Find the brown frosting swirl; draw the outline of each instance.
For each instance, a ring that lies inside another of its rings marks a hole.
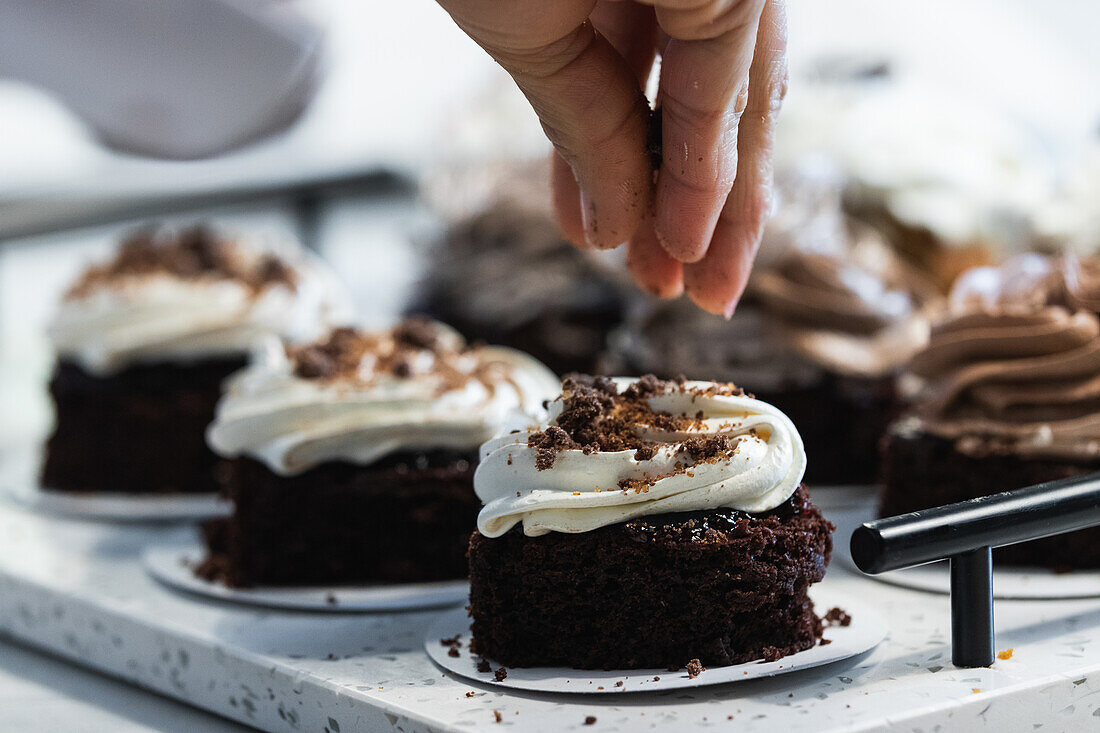
[[[1063,267],[1067,300],[1074,307],[1100,314],[1100,257],[1095,257],[1084,259],[1071,252],[1066,255]]]
[[[1091,291],[1069,281],[1052,262],[1035,254],[1009,260],[999,268],[979,268],[965,274],[952,290],[950,315],[933,327],[929,345],[913,357],[909,369],[920,382],[913,414],[922,430],[954,442],[959,451],[971,455],[1012,454],[1027,457],[1092,461],[1100,459],[1100,322],[1095,311],[1076,306],[1089,301]]]
[[[849,239],[853,244],[843,252],[829,253],[794,249],[770,267],[763,268],[750,280],[750,291],[777,319],[781,330],[794,349],[808,359],[838,373],[864,377],[883,376],[898,368],[926,342],[930,314],[939,300],[932,287],[899,261],[872,231],[854,228]]]

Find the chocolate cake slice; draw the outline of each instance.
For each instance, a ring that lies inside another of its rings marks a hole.
[[[469,546],[473,651],[506,666],[561,666],[588,669],[682,668],[693,659],[707,668],[780,657],[813,647],[822,631],[807,590],[824,576],[831,553],[831,526],[812,504],[801,481],[806,459],[796,429],[782,413],[728,384],[659,380],[649,375],[638,380],[568,377],[544,427],[506,435],[484,445],[474,487],[485,504]]]
[[[790,499],[769,512],[753,514],[727,509],[655,515],[576,534],[554,533],[528,538],[518,526],[496,539],[474,533],[469,548],[474,651],[508,667],[562,666],[586,669],[680,668],[696,657],[708,668],[764,659],[772,660],[815,646],[823,629],[806,591],[823,578],[832,550],[831,526],[811,503],[803,486]]]
[[[341,327],[308,344],[273,344],[229,383],[207,436],[211,446],[226,459],[221,478],[225,494],[235,503],[232,517],[207,524],[205,535],[210,555],[197,574],[233,586],[297,586],[440,581],[466,576],[465,549],[480,506],[472,487],[478,444],[503,430],[503,421],[513,412],[537,413],[558,382],[544,366],[522,353],[499,347],[470,346],[448,326],[412,318],[391,328],[373,332]]]
[[[87,493],[162,494],[212,493],[219,490],[213,470],[219,459],[206,447],[204,433],[212,419],[223,380],[246,364],[248,351],[257,336],[281,331],[291,320],[321,320],[322,304],[303,297],[302,287],[314,274],[311,269],[271,253],[265,253],[203,227],[178,230],[143,229],[124,240],[113,259],[86,269],[66,294],[48,331],[59,357],[49,387],[56,413],[55,427],[46,444],[42,480],[45,490]]]

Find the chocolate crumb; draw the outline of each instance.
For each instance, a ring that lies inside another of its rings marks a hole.
[[[639,435],[638,426],[643,425],[665,432],[682,432],[698,424],[701,412],[691,417],[653,409],[648,402],[651,397],[675,392],[705,395],[741,394],[742,390],[730,384],[708,385],[705,389],[689,388],[686,383],[661,380],[652,375],[645,375],[629,385],[620,394],[614,382],[605,377],[570,375],[562,381],[562,408],[556,419],[556,424],[528,437],[528,445],[537,449],[536,464],[539,470],[551,469],[555,456],[562,450],[579,449],[588,454],[603,451],[633,450],[635,459],[639,461],[651,460],[657,452],[656,444]],[[730,450],[733,443],[726,435],[697,439],[686,452],[698,462],[710,460]]]
[[[489,673],[491,670],[491,666],[488,661],[482,658],[477,661],[477,668],[478,672],[483,673]]]
[[[456,658],[460,657],[460,650],[456,647],[450,647],[447,653],[449,657]]]
[[[101,287],[130,278],[160,274],[168,275],[187,280],[203,279],[236,280],[254,294],[274,285],[283,285],[294,289],[297,285],[297,274],[286,262],[271,254],[262,254],[251,251],[232,238],[226,237],[205,226],[196,226],[176,231],[155,227],[144,228],[129,235],[121,244],[115,257],[107,263],[90,267],[68,291],[65,297],[82,297]]]
[[[433,351],[438,347],[438,333],[436,328],[430,320],[422,318],[412,318],[406,319],[393,329],[394,340],[417,349]]]
[[[461,633],[453,637],[445,638],[441,638],[440,642],[442,646],[457,647],[461,647],[461,640],[460,642]]]
[[[616,681],[614,685],[616,687],[622,687],[624,683],[620,680],[621,681]]]
[[[822,619],[826,626],[836,626],[847,627],[851,625],[852,617],[848,613],[838,607],[834,607],[825,614]]]
[[[656,682],[661,680],[660,676],[655,676],[652,680]]]
[[[493,712],[494,718],[496,723],[500,723],[503,719],[502,715],[498,710],[494,709]]]
[[[494,677],[497,682],[503,681],[507,676],[507,670],[503,667],[499,667],[494,673]]]
[[[328,592],[325,596],[325,602],[330,605],[334,606],[338,605],[338,599],[334,593]]]
[[[465,693],[466,698],[471,698],[475,696],[477,692],[473,691],[469,691]]]
[[[597,722],[597,718],[594,716],[587,716],[584,721],[584,725],[593,725]]]
[[[687,663],[686,668],[689,678],[696,678],[703,672],[707,670],[702,664],[699,659],[695,658]]]

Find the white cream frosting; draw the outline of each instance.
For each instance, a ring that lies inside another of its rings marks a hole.
[[[372,356],[364,356],[357,379],[306,379],[295,375],[293,364],[282,345],[272,339],[256,355],[250,366],[230,379],[206,438],[213,451],[225,456],[248,456],[265,463],[275,474],[294,475],[326,461],[345,461],[368,465],[398,450],[473,449],[498,433],[519,413],[532,420],[542,413],[542,403],[560,391],[560,380],[538,361],[518,351],[501,347],[480,347],[460,355],[450,366],[471,377],[455,389],[436,369],[434,353],[422,350],[411,362],[411,375],[372,374]],[[461,342],[461,338],[447,329],[448,337]],[[477,378],[474,373],[495,375]]]
[[[162,360],[189,361],[215,356],[248,353],[264,335],[277,334],[297,338],[309,338],[324,330],[332,321],[346,316],[349,301],[344,288],[323,262],[303,255],[288,261],[298,278],[294,287],[275,283],[254,294],[242,281],[214,276],[190,279],[159,273],[128,276],[63,299],[47,331],[58,355],[71,359],[93,374],[107,375],[134,363]]]
[[[485,504],[478,518],[478,530],[487,537],[498,537],[521,521],[525,535],[536,536],[552,532],[579,533],[646,515],[727,507],[747,512],[766,512],[789,498],[801,483],[807,462],[802,439],[790,419],[775,407],[750,397],[696,394],[689,390],[714,386],[705,382],[686,382],[687,392],[674,391],[649,398],[652,409],[686,417],[703,412],[702,423],[680,432],[666,432],[639,424],[640,435],[657,444],[656,453],[651,460],[637,461],[634,450],[587,453],[575,448],[560,451],[549,469],[537,470],[535,448],[528,446],[528,438],[541,428],[524,429],[486,442],[481,449],[481,460],[475,475],[475,491]],[[677,470],[686,461],[680,445],[688,438],[722,433],[736,439],[736,448],[731,456]],[[640,479],[651,482],[647,491],[620,488],[620,482]],[[549,425],[553,425],[564,404],[560,398],[550,405]],[[619,378],[614,380],[620,391],[634,380]]]

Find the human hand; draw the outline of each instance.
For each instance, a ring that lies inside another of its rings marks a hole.
[[[665,298],[684,292],[703,309],[729,317],[742,294],[771,204],[773,128],[787,85],[785,0],[438,0],[460,26],[510,73],[533,107],[556,150],[552,171],[555,209],[565,235],[577,246],[611,248],[628,242],[628,266],[642,288]],[[662,115],[662,157],[656,182],[646,145],[650,111],[643,89],[658,50],[662,58],[657,103]]]

